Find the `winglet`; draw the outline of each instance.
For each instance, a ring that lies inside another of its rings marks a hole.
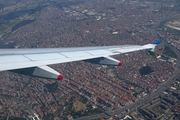
[[[162,40],[158,40],[152,43],[153,44],[158,45],[159,44],[163,41]]]
[[[155,56],[154,49],[153,47],[152,49],[148,51],[151,56]],[[157,45],[159,45],[162,41],[163,40],[158,40],[152,43],[152,44],[156,45],[154,47]]]

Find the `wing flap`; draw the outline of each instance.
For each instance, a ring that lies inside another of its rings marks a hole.
[[[124,53],[136,51],[145,49],[145,48],[141,46],[136,46],[138,47],[127,47],[114,49],[113,50],[114,53]]]
[[[62,55],[61,55],[58,53],[49,53],[45,54],[37,54],[23,55],[33,61],[38,61],[50,59],[66,59],[66,57]]]
[[[4,63],[6,64],[2,63],[0,65],[0,71],[11,70],[15,69],[26,68],[38,66],[39,65],[33,62],[34,61],[31,61],[27,62],[16,62]]]
[[[0,56],[0,64],[6,64],[11,63],[22,62],[26,62],[30,61],[30,60],[22,55],[10,55],[12,56],[8,55],[10,56]]]
[[[108,48],[107,50],[91,50],[85,51],[88,53],[94,56],[98,56],[96,55],[100,56],[98,55],[102,56],[100,55],[105,56],[113,55],[113,52],[109,51],[108,52]]]
[[[92,56],[92,55],[84,51],[74,51],[70,52],[61,52],[60,54],[68,58],[82,57]]]
[[[63,58],[64,59],[59,58],[49,59],[51,58],[44,59],[46,58],[41,59],[37,58],[36,60],[35,56],[39,54],[34,54],[33,57],[28,56],[28,58],[24,59],[28,61],[24,61],[20,60],[13,61],[13,59],[7,61],[3,63],[0,63],[0,71],[11,70],[25,68],[40,66],[47,65],[62,63],[64,63],[76,61],[90,59],[94,58],[98,58],[100,56],[92,56],[92,55],[85,57],[86,56],[82,57],[77,57],[73,56],[75,57]],[[8,56],[4,56],[4,60],[6,60],[6,58],[10,58]],[[15,54],[14,57],[16,56]],[[18,58],[20,58],[19,56]],[[30,59],[32,60],[29,60]]]

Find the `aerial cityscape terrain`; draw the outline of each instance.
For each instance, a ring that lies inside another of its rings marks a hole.
[[[33,77],[22,75],[7,71],[0,72],[0,120],[76,120],[169,120],[180,120],[180,0],[85,0],[0,0],[0,48],[54,48],[73,47],[102,46],[131,44],[142,45],[150,43],[159,39],[162,39],[162,44],[158,45],[155,50],[155,56],[150,56],[146,50],[117,55],[112,57],[123,62],[122,66],[118,67],[92,64],[87,62],[82,61],[59,64],[52,65],[50,66],[64,75],[64,80],[60,81]]]

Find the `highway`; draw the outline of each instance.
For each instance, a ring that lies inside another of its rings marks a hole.
[[[138,107],[148,103],[149,102],[158,97],[168,88],[170,88],[172,84],[176,81],[176,79],[180,77],[179,70],[180,72],[180,52],[174,47],[169,44],[165,41],[164,40],[164,44],[167,46],[168,46],[176,53],[177,57],[177,65],[173,74],[167,81],[160,86],[153,92],[145,96],[144,98],[140,99],[132,104],[124,106],[124,107],[116,109],[117,110],[110,111],[106,111],[105,110],[106,114],[104,113],[88,116],[83,117],[75,119],[78,120],[85,120],[83,119],[90,120],[95,119],[103,117],[105,118],[111,116],[117,115],[123,112],[125,112],[129,109],[128,113],[125,114],[127,114],[137,109]]]

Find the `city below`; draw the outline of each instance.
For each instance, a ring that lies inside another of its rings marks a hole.
[[[180,1],[178,0],[80,0],[0,0],[0,49],[12,48],[16,49],[21,48],[52,48],[75,47],[121,45],[128,44],[143,45],[161,39],[162,43],[155,48],[155,56],[152,56],[145,50],[112,56],[116,59],[123,62],[123,66],[109,66],[93,64],[82,61],[50,65],[51,67],[64,75],[64,80],[60,81],[27,76],[7,71],[0,71],[0,120],[94,120],[180,120],[180,24]]]

